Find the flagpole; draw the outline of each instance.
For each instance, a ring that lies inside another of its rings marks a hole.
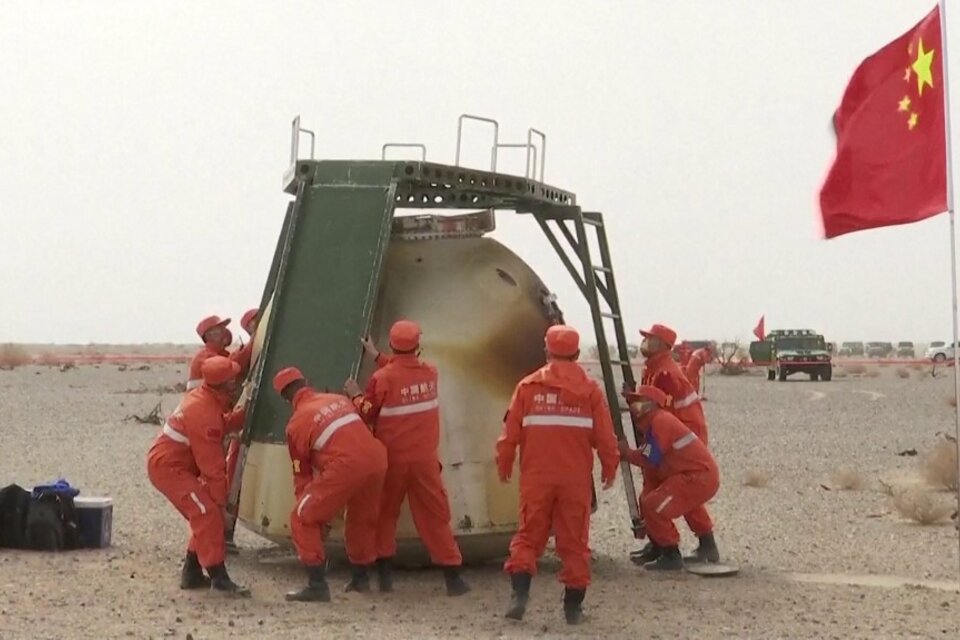
[[[960,513],[960,349],[958,345],[960,330],[958,319],[958,294],[955,217],[954,202],[950,96],[949,92],[948,39],[945,0],[938,0],[940,15],[942,64],[943,70],[944,116],[945,131],[947,208],[950,232],[951,273],[953,351],[954,361],[955,420],[955,428],[958,482],[957,491],[957,506]],[[960,564],[960,532],[958,532],[958,564]]]

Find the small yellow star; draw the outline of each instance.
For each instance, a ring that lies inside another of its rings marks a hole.
[[[918,118],[918,114],[914,112],[913,114],[912,112],[908,121],[908,129],[913,130],[917,126]]]
[[[908,96],[904,96],[902,100],[899,103],[898,111],[905,112],[909,110],[911,104],[911,100]]]
[[[922,93],[925,86],[934,87],[931,67],[934,55],[934,50],[924,51],[922,39],[920,39],[917,55],[917,59],[913,62],[912,67],[917,76],[918,94],[922,96]]]
[[[910,80],[911,72],[910,68],[908,67],[905,71],[904,77],[904,81],[908,81]]]

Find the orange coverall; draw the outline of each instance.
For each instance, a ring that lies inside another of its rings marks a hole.
[[[223,563],[225,554],[223,509],[227,496],[227,481],[222,443],[226,424],[224,412],[229,406],[230,398],[205,384],[187,393],[176,410],[170,415],[150,449],[147,458],[147,472],[151,482],[189,522],[191,534],[187,549],[196,553],[202,567],[206,568]]]
[[[442,481],[439,457],[439,420],[438,375],[434,367],[421,361],[414,354],[396,354],[377,363],[384,362],[372,375],[363,394],[354,400],[360,413],[373,429],[374,434],[386,447],[389,463],[381,497],[377,538],[378,558],[389,558],[396,554],[396,529],[403,500],[407,498],[415,527],[434,564],[453,567],[462,565],[462,557],[451,527],[451,514],[448,497]]]
[[[618,445],[613,430],[611,415],[604,394],[576,362],[552,361],[520,382],[515,391],[505,419],[503,432],[496,444],[496,460],[500,480],[511,477],[516,448],[520,448],[520,527],[510,543],[510,556],[504,567],[508,574],[523,573],[536,574],[538,559],[543,553],[552,528],[556,536],[556,549],[564,565],[558,579],[569,588],[587,588],[590,583],[589,531],[592,488],[593,450],[597,451],[601,464],[601,477],[604,482],[614,479],[619,461]]]
[[[706,363],[710,361],[710,352],[706,349],[697,349],[691,356],[683,370],[685,376],[695,391],[699,393],[701,389],[701,373]]]
[[[243,381],[248,375],[250,368],[253,350],[253,339],[238,350],[229,354],[230,359],[240,364],[241,370],[238,376],[238,382]],[[230,439],[227,449],[226,458],[228,484],[232,483],[238,462],[240,442],[238,438]],[[243,427],[242,419],[239,424],[232,424],[227,432],[239,432]]]
[[[291,514],[292,538],[301,562],[307,566],[322,565],[326,559],[321,536],[323,529],[346,505],[345,544],[349,561],[356,565],[371,565],[377,558],[376,538],[378,509],[381,489],[387,468],[387,456],[383,445],[375,439],[348,399],[340,395],[321,393],[309,388],[302,388],[292,397],[293,413],[286,427],[286,436],[293,468],[296,504]]]
[[[219,356],[230,357],[228,353],[225,349],[207,344],[205,343],[196,353],[192,359],[189,368],[188,380],[186,384],[186,390],[190,391],[201,386],[202,382],[201,368],[204,362],[208,359],[215,356]]]
[[[705,511],[704,504],[717,493],[719,486],[719,473],[717,463],[703,442],[678,419],[666,410],[656,409],[640,419],[638,425],[643,437],[639,449],[629,452],[627,460],[643,469],[644,483],[640,503],[650,540],[660,546],[677,546],[681,537],[672,521],[676,518]],[[694,532],[700,535],[712,533],[712,523],[706,515],[709,526]]]

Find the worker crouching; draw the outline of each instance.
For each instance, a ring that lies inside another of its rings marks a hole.
[[[280,371],[274,378],[274,388],[294,409],[286,428],[286,436],[293,468],[296,503],[291,515],[291,530],[293,543],[308,574],[308,585],[303,590],[287,593],[287,601],[330,601],[330,593],[325,574],[325,553],[322,538],[323,528],[346,506],[345,543],[347,556],[353,567],[353,574],[346,591],[369,591],[369,569],[377,558],[376,542],[377,510],[387,465],[386,451],[370,432],[347,398],[338,394],[320,393],[310,388],[299,370],[291,367]]]
[[[452,530],[449,500],[442,480],[439,456],[440,420],[437,369],[419,358],[421,328],[414,322],[402,320],[393,324],[388,335],[393,357],[378,359],[380,366],[372,375],[363,392],[355,380],[347,380],[345,387],[358,410],[373,430],[374,435],[385,445],[389,462],[380,503],[380,512],[377,533],[379,588],[385,592],[392,590],[391,564],[396,552],[396,530],[403,500],[407,499],[416,529],[434,564],[443,568],[447,595],[460,596],[471,590],[460,574],[462,556]]]
[[[511,478],[516,448],[520,449],[520,504],[519,527],[510,544],[510,555],[504,567],[511,579],[512,597],[505,617],[522,620],[529,597],[531,582],[553,528],[556,538],[556,549],[563,565],[558,579],[565,585],[563,605],[566,621],[571,624],[581,623],[583,599],[590,582],[590,551],[588,546],[592,490],[593,450],[597,451],[601,464],[601,478],[605,490],[613,486],[619,459],[610,412],[603,392],[576,362],[579,355],[579,336],[573,328],[560,325],[548,328],[545,339],[548,364],[518,383],[506,416],[503,432],[496,445],[496,460],[500,481],[506,483]]]
[[[222,442],[226,427],[224,414],[228,410],[235,387],[239,366],[225,357],[213,356],[205,360],[201,368],[202,385],[186,394],[178,408],[170,415],[149,451],[147,459],[148,476],[151,482],[189,522],[191,533],[181,577],[181,589],[194,589],[210,586],[212,591],[237,596],[250,596],[249,590],[234,583],[228,575],[225,566],[224,517],[223,512],[227,496],[227,481]],[[206,569],[209,579],[202,572]]]
[[[716,461],[703,442],[675,416],[664,408],[668,401],[666,394],[653,386],[641,386],[634,392],[626,394],[632,416],[641,438],[638,449],[631,450],[626,442],[619,443],[621,458],[643,469],[644,484],[640,499],[640,508],[644,518],[649,538],[659,551],[658,557],[642,566],[650,570],[681,570],[684,562],[679,550],[680,535],[672,521],[699,510],[717,493],[719,486],[719,471]],[[709,530],[700,536],[702,548],[706,542],[713,545],[712,522]]]

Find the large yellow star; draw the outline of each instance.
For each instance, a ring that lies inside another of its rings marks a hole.
[[[918,48],[917,57],[911,66],[917,77],[918,90],[918,94],[921,95],[925,86],[933,87],[933,81],[931,68],[934,55],[934,50],[924,51],[922,39],[920,39]]]

